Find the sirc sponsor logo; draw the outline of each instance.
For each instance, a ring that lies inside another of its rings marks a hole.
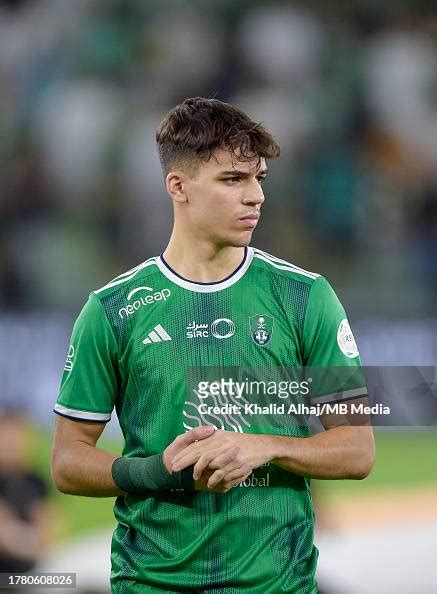
[[[194,321],[186,326],[186,336],[188,339],[205,338],[212,336],[218,339],[226,339],[232,337],[235,332],[235,325],[233,321],[227,318],[218,318],[210,324],[206,323],[199,324]]]
[[[128,295],[126,300],[131,301],[124,307],[120,308],[119,315],[122,319],[126,317],[134,315],[141,307],[146,306],[159,301],[167,301],[171,295],[171,291],[167,288],[161,289],[163,290],[152,292],[155,290],[150,287],[142,286],[132,290]],[[150,294],[146,293],[147,294],[141,293],[144,291],[150,292]]]

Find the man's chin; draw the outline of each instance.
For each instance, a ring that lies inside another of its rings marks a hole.
[[[252,236],[252,234],[248,234],[246,238],[238,238],[234,239],[231,243],[232,247],[246,247],[250,244]]]
[[[251,243],[253,230],[249,230],[242,233],[238,234],[238,236],[233,237],[233,246],[236,247],[245,247],[249,245]]]
[[[252,235],[252,230],[246,232],[237,234],[230,235],[217,241],[217,244],[223,247],[231,247],[240,248],[247,247],[251,243]]]

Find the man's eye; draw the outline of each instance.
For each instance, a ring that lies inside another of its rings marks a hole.
[[[266,177],[264,176],[260,176],[262,177],[258,177],[257,179],[260,185],[262,185],[265,180],[266,180]]]
[[[226,182],[235,183],[239,181],[241,179],[238,177],[231,177],[233,178],[228,178],[225,180]]]

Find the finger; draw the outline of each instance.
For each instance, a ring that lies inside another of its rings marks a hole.
[[[232,480],[232,481],[223,482],[219,484],[219,488],[221,485],[223,488],[223,492],[226,492],[232,488],[242,483],[251,475],[253,469],[249,469],[251,470],[245,474],[244,475]]]
[[[194,480],[199,480],[202,476],[204,472],[209,465],[211,460],[217,455],[217,450],[212,450],[207,452],[200,456],[200,457],[197,461],[194,466],[193,472],[193,476]]]
[[[243,461],[237,458],[240,452],[240,446],[232,446],[224,450],[215,450],[215,455],[211,459],[209,465],[210,468],[215,470],[222,469],[231,463],[233,463],[236,468],[241,465]]]
[[[196,463],[193,470],[193,476],[195,480],[200,479],[204,470],[208,467],[212,469],[216,469],[223,468],[235,459],[241,449],[237,446],[232,446],[225,451],[217,449],[207,452],[202,455]]]
[[[185,446],[182,446],[182,449],[176,453],[172,459],[171,463],[176,463],[188,455],[196,451],[198,451],[200,456],[200,450],[198,446],[199,441],[197,441]]]
[[[215,429],[214,425],[210,425],[197,428],[196,429],[208,428],[208,433],[203,435],[202,440],[196,440],[188,444],[181,441],[185,438],[185,434],[180,436],[175,440],[177,443],[179,451],[175,455],[173,459],[174,461],[178,461],[185,453],[184,449],[193,447],[200,442],[204,443],[208,443],[208,448],[211,449],[214,442],[214,447],[224,447],[229,441],[229,432]],[[212,427],[212,430],[209,428]]]
[[[194,449],[196,449],[198,444],[209,440],[208,438],[212,439],[216,432],[214,426],[210,425],[206,426],[203,426],[190,431],[177,437],[174,443],[177,445],[177,450],[171,462],[177,462],[189,452]],[[198,435],[201,439],[192,439]],[[203,432],[198,432],[201,428]],[[186,440],[191,439],[191,442]],[[196,431],[196,433],[192,432]]]
[[[238,469],[238,475],[236,471],[232,475],[234,478],[231,480],[222,481],[216,486],[215,490],[220,489],[221,492],[225,493],[234,487],[244,482],[251,474],[253,470],[250,467],[246,472],[242,474],[240,469]]]
[[[184,456],[198,450],[198,444],[214,434],[214,427],[211,425],[197,428],[179,436],[175,439],[174,444],[176,447],[177,451],[172,458],[171,463],[179,462]],[[195,438],[199,436],[199,439]]]
[[[184,447],[198,440],[201,440],[211,436],[214,433],[215,429],[213,425],[205,425],[203,426],[197,427],[187,432],[182,434],[177,437],[178,445]]]
[[[208,488],[211,484],[213,486],[227,477],[230,472],[235,470],[242,466],[243,463],[239,456],[240,452],[240,448],[237,446],[233,446],[210,461],[208,468],[216,470],[211,476],[208,483]]]
[[[232,470],[226,475],[225,480],[226,483],[230,483],[237,484],[244,481],[252,472],[252,468],[246,465],[243,465],[238,468],[232,471]]]
[[[194,449],[189,451],[186,455],[178,458],[177,461],[172,462],[172,471],[178,472],[186,468],[191,465],[195,464],[202,455],[200,451],[196,449],[195,451]]]
[[[250,469],[246,464],[242,465],[233,461],[225,467],[217,470],[211,475],[207,483],[208,488],[213,488],[221,482],[227,483],[233,481],[241,482],[242,477],[246,476]]]

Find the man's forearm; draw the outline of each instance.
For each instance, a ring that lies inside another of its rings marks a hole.
[[[279,436],[262,436],[268,438],[269,445],[272,449],[271,463],[296,474],[319,479],[362,479],[368,475],[373,465],[374,459],[374,441],[371,427],[361,427],[339,426],[309,437],[303,438]]]
[[[56,487],[63,493],[75,495],[98,497],[105,497],[122,495],[123,493],[117,486],[112,477],[112,463],[118,456],[105,451],[83,442],[76,442],[74,445],[56,454],[52,461],[52,474]]]
[[[202,442],[214,433],[213,426],[201,426],[177,436],[167,447],[162,454],[156,454],[148,457],[122,458],[114,463],[118,456],[97,448],[96,443],[103,429],[91,423],[83,424],[65,418],[57,419],[57,424],[54,437],[51,466],[54,483],[59,490],[67,494],[96,497],[115,496],[128,494],[150,494],[150,491],[165,491],[182,488],[209,491],[205,480],[193,481],[193,469],[174,473],[171,468],[171,461],[174,456],[191,444]],[[217,485],[215,492],[226,492],[238,479],[245,480],[244,466],[231,479],[227,478]],[[224,461],[237,467],[235,460],[236,453],[235,448],[228,448],[223,457]]]

